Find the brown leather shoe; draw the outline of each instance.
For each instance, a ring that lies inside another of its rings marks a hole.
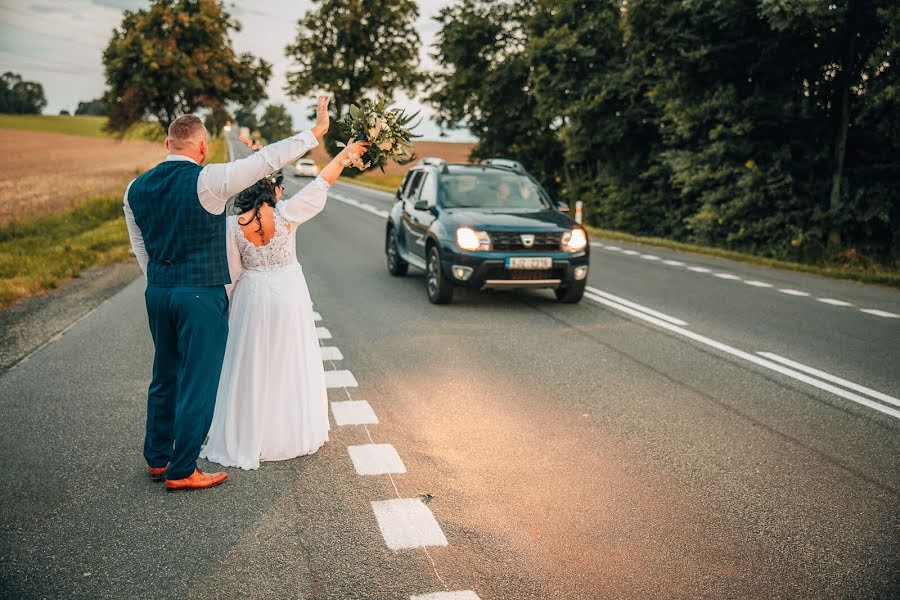
[[[203,473],[198,467],[189,477],[177,480],[167,479],[166,482],[167,492],[186,491],[209,488],[220,484],[228,478],[228,474],[223,472],[211,473]]]
[[[161,481],[165,480],[166,471],[168,467],[168,463],[166,466],[158,468],[148,467],[148,473],[152,481]]]

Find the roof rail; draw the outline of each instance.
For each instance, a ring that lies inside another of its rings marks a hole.
[[[487,166],[502,168],[511,170],[517,173],[526,173],[524,166],[519,162],[514,160],[501,158],[491,158],[482,160],[480,164]]]
[[[423,157],[419,162],[417,166],[425,165],[440,168],[443,173],[446,173],[448,170],[447,165],[447,161],[444,159],[436,157]]]

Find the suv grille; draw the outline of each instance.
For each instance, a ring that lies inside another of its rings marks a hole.
[[[530,280],[561,279],[565,277],[565,270],[561,268],[542,270],[527,270],[507,269],[504,267],[491,267],[486,272],[485,279],[496,280]]]
[[[562,232],[528,232],[527,235],[534,235],[534,243],[532,247],[526,248],[523,244],[521,238],[522,232],[494,231],[488,231],[492,244],[493,250],[506,251],[552,251],[559,250],[562,236]]]

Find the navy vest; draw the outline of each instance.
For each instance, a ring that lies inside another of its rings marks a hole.
[[[225,230],[226,214],[215,215],[208,213],[200,204],[197,187],[201,167],[190,161],[164,161],[142,174],[131,185],[128,192],[128,201],[143,238],[149,258],[147,273],[148,285],[160,287],[191,286],[219,286],[231,283],[227,261]]]

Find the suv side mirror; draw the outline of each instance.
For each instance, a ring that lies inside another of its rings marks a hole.
[[[429,208],[428,201],[426,200],[417,200],[414,205],[415,210],[423,211],[427,211]]]
[[[557,204],[557,206],[558,210],[562,212],[569,212],[570,210],[568,203],[567,203],[560,201]]]

